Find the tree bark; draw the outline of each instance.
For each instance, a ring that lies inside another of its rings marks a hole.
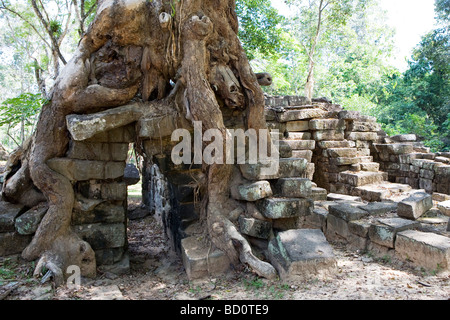
[[[105,1],[99,1],[96,18],[80,42],[74,56],[67,64],[56,81],[51,102],[43,107],[35,134],[28,150],[23,154],[20,169],[11,174],[5,183],[9,198],[20,202],[20,196],[11,183],[19,179],[26,180],[28,172],[30,178],[27,185],[35,187],[41,191],[49,205],[49,209],[41,223],[31,243],[22,254],[26,259],[40,259],[36,273],[44,266],[53,271],[59,281],[64,278],[64,268],[71,264],[81,265],[82,275],[92,275],[95,271],[95,259],[91,247],[71,231],[70,225],[74,196],[73,187],[68,179],[49,168],[46,163],[49,159],[65,155],[69,140],[69,135],[66,124],[66,116],[72,114],[88,114],[115,107],[123,106],[132,100],[163,105],[178,111],[174,101],[184,101],[185,118],[195,121],[201,121],[203,130],[218,129],[224,137],[228,134],[223,119],[221,107],[245,110],[247,128],[265,129],[264,106],[264,96],[237,36],[238,26],[234,0],[181,0],[170,3],[162,0],[144,1]],[[247,242],[228,219],[228,215],[237,205],[230,197],[230,187],[233,165],[205,165],[204,170],[208,177],[202,217],[206,222],[207,232],[212,242],[229,256],[231,262],[236,265],[242,262],[250,265],[258,274],[271,278],[276,275],[275,269],[270,265],[254,257]],[[176,83],[177,90],[172,90],[171,83]],[[224,106],[219,105],[219,101],[226,101]]]

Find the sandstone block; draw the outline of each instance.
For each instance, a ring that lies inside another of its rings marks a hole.
[[[277,181],[275,188],[277,193],[283,197],[294,198],[307,198],[311,196],[311,189],[312,187],[311,180],[304,178],[282,178]]]
[[[286,123],[286,130],[289,132],[299,132],[308,131],[309,129],[309,121],[290,121]]]
[[[398,203],[398,213],[397,211],[398,216],[414,220],[418,218],[422,215],[427,211],[433,207],[432,199],[431,195],[424,192],[415,192],[409,197]]]
[[[274,219],[289,218],[294,217],[305,216],[310,215],[313,209],[314,205],[313,201],[309,199],[287,198],[266,198],[256,202],[257,209],[267,218]]]
[[[268,221],[265,221],[253,218],[246,218],[240,215],[239,222],[240,232],[243,234],[254,237],[262,239],[269,239],[272,229],[272,223]]]
[[[309,162],[305,159],[289,158],[282,158],[277,161],[271,161],[267,164],[262,163],[260,162],[256,164],[241,164],[240,169],[242,174],[246,179],[255,181],[256,180],[266,180],[282,178],[293,177],[297,177],[302,175],[305,171]]]
[[[450,200],[446,200],[448,201],[439,202],[437,205],[438,208],[440,212],[447,216],[450,216]]]
[[[257,182],[245,184],[237,186],[236,191],[231,193],[236,200],[254,201],[268,197],[272,196],[272,190],[269,181],[257,181]]]
[[[327,112],[323,110],[318,108],[312,108],[310,109],[290,110],[283,113],[279,115],[279,121],[282,122],[295,121],[300,120],[304,120],[316,118],[322,118],[326,113]]]
[[[313,139],[317,141],[332,140],[338,140],[336,141],[344,140],[344,131],[340,130],[322,130],[320,131],[314,131],[312,137]]]
[[[0,232],[14,232],[15,230],[15,221],[18,216],[22,213],[24,209],[24,205],[14,204],[4,201],[0,201]]]
[[[346,127],[345,121],[344,120],[334,119],[317,119],[309,121],[309,129],[314,131],[323,130],[336,130],[343,131]]]
[[[396,234],[401,231],[418,228],[421,225],[417,222],[400,218],[387,218],[383,219],[378,219],[378,223],[371,224],[369,230],[369,237],[371,241],[380,245],[390,248],[394,248]]]

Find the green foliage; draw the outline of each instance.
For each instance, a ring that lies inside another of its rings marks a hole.
[[[283,21],[283,17],[279,15],[277,10],[271,6],[270,1],[264,0],[238,0],[236,3],[236,12],[239,18],[239,37],[250,61],[259,53],[269,57],[278,55],[282,46],[282,35],[283,31],[279,25]]]
[[[38,114],[42,107],[46,102],[46,101],[41,94],[23,93],[17,97],[8,99],[2,102],[0,106],[0,126],[7,125],[13,127],[21,123],[24,119],[30,124],[32,123],[28,121]]]

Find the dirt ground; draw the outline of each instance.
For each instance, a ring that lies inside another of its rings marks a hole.
[[[403,262],[376,258],[367,253],[360,253],[347,250],[345,246],[331,242],[337,259],[338,270],[336,274],[324,279],[312,277],[308,281],[285,283],[281,280],[269,281],[258,277],[249,270],[242,270],[226,276],[212,278],[199,281],[188,281],[181,259],[170,250],[162,229],[151,215],[141,219],[129,221],[129,240],[130,274],[118,276],[109,272],[99,273],[96,279],[83,279],[81,287],[75,288],[61,287],[55,289],[50,282],[42,284],[32,277],[34,264],[22,261],[19,257],[0,260],[0,299],[11,300],[199,300],[203,299],[216,300],[450,300],[450,273],[433,274]],[[131,202],[131,206],[138,204]]]

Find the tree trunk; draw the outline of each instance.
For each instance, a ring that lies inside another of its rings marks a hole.
[[[70,114],[89,114],[110,108],[126,105],[131,100],[163,105],[168,109],[179,110],[175,101],[184,101],[185,118],[195,121],[201,121],[203,130],[219,129],[225,138],[227,132],[223,119],[221,108],[245,110],[246,127],[258,130],[266,128],[264,113],[264,96],[237,36],[238,26],[234,0],[220,0],[140,1],[123,0],[113,1],[104,0],[99,3],[94,22],[83,37],[74,56],[62,71],[56,81],[51,102],[44,107],[30,145],[20,158],[20,169],[12,171],[5,182],[4,195],[16,202],[23,201],[14,181],[24,181],[29,176],[28,186],[35,187],[41,191],[50,206],[31,243],[22,254],[27,259],[40,258],[36,273],[44,266],[51,270],[59,281],[63,279],[65,267],[71,264],[80,265],[83,276],[95,273],[95,259],[91,247],[71,231],[70,225],[74,196],[73,188],[69,180],[48,167],[46,161],[52,158],[61,157],[66,153],[69,137],[65,117]],[[226,217],[237,206],[229,196],[233,165],[203,165],[208,178],[203,215],[211,241],[228,255],[232,263],[236,264],[240,261],[249,264],[258,274],[272,278],[277,274],[272,266],[254,257],[246,241]],[[175,83],[176,90],[172,90],[171,83]]]

